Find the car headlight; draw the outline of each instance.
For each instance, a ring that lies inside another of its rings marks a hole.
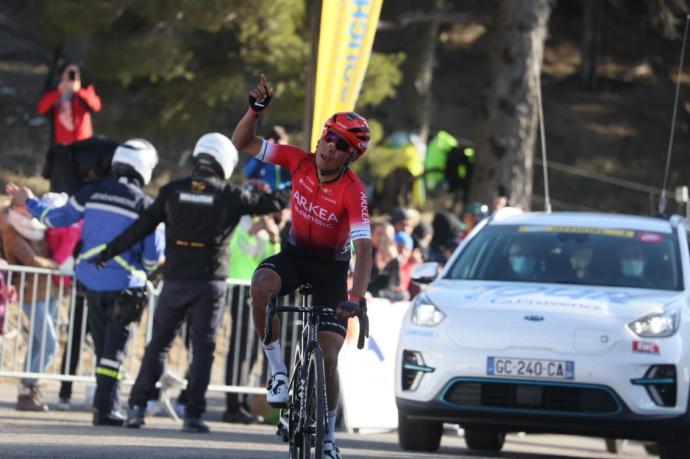
[[[680,321],[680,311],[675,310],[673,311],[667,311],[650,314],[629,324],[628,326],[637,336],[645,338],[662,338],[669,337],[675,334],[679,327]]]
[[[426,295],[423,294],[418,296],[413,305],[412,318],[412,323],[419,326],[433,327],[438,325],[445,319],[445,314],[431,302]]]

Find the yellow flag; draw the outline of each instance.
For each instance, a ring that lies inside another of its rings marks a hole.
[[[383,0],[323,0],[320,26],[314,107],[311,136],[311,147],[315,148],[326,118],[336,112],[354,110],[368,64]]]

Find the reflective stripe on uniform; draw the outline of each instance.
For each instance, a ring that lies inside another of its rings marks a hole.
[[[47,215],[51,209],[52,208],[46,207],[48,208],[44,209],[40,216],[39,221],[47,226],[52,227],[48,220],[48,222],[45,221]]]
[[[76,200],[74,196],[72,196],[69,201],[69,202],[76,210],[80,212],[84,212],[84,206],[80,205]]]
[[[81,253],[78,257],[76,261],[76,264],[80,263],[82,260],[90,258],[105,250],[106,246],[106,244],[101,244],[99,245],[94,247],[85,252]]]
[[[136,277],[146,280],[148,279],[147,275],[145,271],[136,269],[135,267],[127,263],[122,257],[118,255],[113,258],[113,260],[126,270],[129,271]]]
[[[132,273],[136,277],[147,280],[147,276],[145,271],[137,269],[133,266],[126,262],[122,257],[118,255],[113,258],[113,260],[126,270]],[[79,255],[77,259],[76,264],[78,264],[82,261],[90,258],[102,252],[106,248],[107,244],[100,244]]]
[[[115,369],[119,369],[120,365],[120,362],[102,357],[99,361],[99,364],[108,366],[111,368]]]
[[[119,371],[103,367],[97,367],[96,372],[97,375],[100,375],[110,377],[118,380],[122,380],[123,379],[123,375],[121,375]]]

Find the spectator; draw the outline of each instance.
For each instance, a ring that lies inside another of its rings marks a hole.
[[[401,231],[411,235],[413,227],[411,220],[410,212],[403,208],[395,208],[391,214],[390,222],[393,226],[395,233],[397,233]]]
[[[269,185],[272,189],[282,189],[291,186],[291,179],[289,171],[277,165],[263,162],[254,157],[250,157],[246,163],[243,169],[246,178],[250,180],[255,179],[261,180]],[[286,145],[289,143],[289,137],[285,129],[281,126],[275,125],[265,138],[268,141],[275,144]]]
[[[380,223],[373,229],[376,234],[372,234],[373,256],[372,272],[367,290],[375,297],[385,298],[394,301],[399,301],[405,299],[406,295],[401,288],[400,268],[399,255],[394,242],[394,231],[392,225],[385,223]]]
[[[7,261],[3,258],[0,258],[0,346],[2,343],[4,331],[4,327],[7,304],[17,300],[16,291],[11,285],[8,285],[6,277],[6,271],[1,270],[8,265]]]
[[[58,300],[55,287],[47,275],[28,274],[24,277],[13,276],[12,282],[19,293],[23,287],[22,297],[23,301],[22,310],[30,323],[29,334],[31,338],[25,357],[24,372],[41,373],[50,366],[57,350],[56,322],[58,312],[57,308]],[[13,199],[8,215],[9,226],[2,233],[4,254],[9,264],[50,269],[55,269],[59,266],[50,257],[50,251],[45,236],[46,227],[31,215],[23,204]],[[23,378],[20,383],[16,409],[22,411],[48,411],[48,406],[41,401],[37,378]]]
[[[401,291],[406,293],[406,299],[408,299],[419,291],[417,287],[411,283],[411,272],[416,263],[412,256],[414,248],[414,245],[412,237],[404,231],[398,231],[395,236],[396,247],[399,254],[398,258],[400,265],[400,283]],[[412,286],[412,291],[410,290]]]
[[[493,201],[493,212],[495,212],[510,205],[509,200],[510,202],[510,194],[507,188],[503,185],[499,185],[494,196]]]
[[[460,222],[453,213],[446,211],[439,211],[434,215],[432,223],[433,235],[429,247],[429,261],[434,261],[440,263],[441,265],[445,264],[455,248],[462,231],[462,226]]]
[[[81,246],[81,232],[83,225],[83,219],[69,226],[61,228],[54,228],[48,227],[46,231],[46,237],[50,250],[52,259],[59,264],[59,270],[66,272],[73,272],[75,259],[74,255],[79,253]],[[61,366],[61,373],[65,374],[69,362],[69,375],[75,375],[80,356],[84,301],[83,289],[80,284],[75,299],[74,309],[70,310],[71,333],[63,355]],[[69,410],[72,391],[72,381],[61,381],[59,393],[59,402],[56,408],[62,411]],[[66,193],[51,193],[44,194],[41,201],[50,208],[62,207],[68,203],[68,197]],[[62,279],[63,289],[66,289],[72,285],[72,277],[53,275],[52,279],[58,290]]]
[[[254,216],[243,216],[232,235],[229,245],[230,256],[228,277],[232,279],[251,280],[254,271],[262,260],[280,251],[280,229],[276,221],[280,219],[281,211],[272,215]],[[226,360],[225,383],[229,385],[241,384],[249,375],[235,374],[235,365],[242,372],[242,362],[249,361],[248,370],[252,367],[258,356],[258,343],[255,342],[251,349],[247,349],[249,334],[254,332],[251,326],[251,316],[249,287],[235,285],[232,292],[230,310],[234,332],[230,336]],[[226,409],[223,415],[223,421],[238,423],[253,423],[256,419],[251,414],[246,399],[241,401],[238,393],[226,393]],[[240,315],[240,308],[246,311]],[[234,333],[239,333],[239,338]]]
[[[429,259],[429,247],[433,234],[433,230],[430,224],[424,220],[420,220],[420,222],[413,228],[412,235],[415,247],[412,256],[417,264]]]
[[[92,137],[93,131],[91,117],[91,112],[99,112],[101,108],[101,101],[92,84],[82,88],[81,70],[75,62],[69,62],[61,67],[57,86],[44,92],[38,104],[38,113],[42,116],[52,112],[53,124],[53,136],[52,143],[63,144],[70,144],[74,142]]]
[[[472,230],[476,225],[480,221],[488,216],[488,206],[480,202],[470,202],[463,211],[462,218],[464,227],[460,235],[458,242],[462,241]]]
[[[77,245],[81,239],[81,231],[83,224],[83,219],[69,226],[60,228],[47,228],[45,234],[46,240],[50,249],[52,259],[58,264],[61,271],[68,272],[72,272],[74,268],[74,259],[73,254]],[[48,193],[42,196],[41,201],[49,208],[61,207],[67,204],[68,200],[67,194],[63,193]],[[62,278],[63,285],[68,288],[73,283],[70,277],[54,275],[53,282],[59,287]]]

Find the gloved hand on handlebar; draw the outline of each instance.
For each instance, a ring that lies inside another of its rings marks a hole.
[[[349,295],[348,300],[341,301],[335,308],[335,315],[338,317],[343,317],[347,318],[361,315],[362,311],[366,311],[366,301],[364,297],[358,297],[354,295]]]

